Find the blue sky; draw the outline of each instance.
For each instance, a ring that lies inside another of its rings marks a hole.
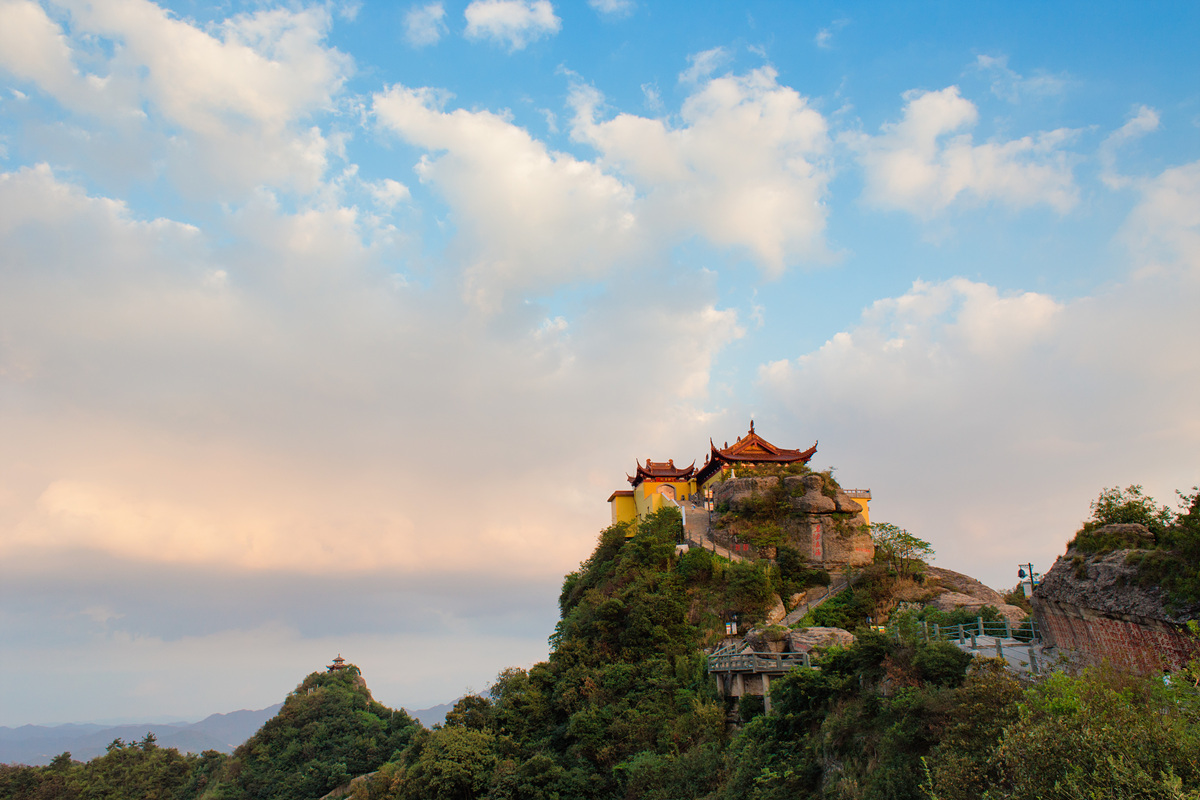
[[[0,647],[11,678],[0,692],[0,725],[205,714],[268,705],[339,652],[360,666],[381,701],[422,708],[486,686],[499,669],[544,658],[562,576],[586,556],[635,457],[687,461],[749,426],[786,448],[821,442],[815,463],[874,495],[873,513],[933,542],[938,563],[1008,589],[1022,561],[1048,568],[1103,487],[1139,483],[1165,503],[1197,483],[1200,298],[1200,12],[1194,4],[836,4],[506,0],[403,4],[149,3],[0,0],[0,498]]]

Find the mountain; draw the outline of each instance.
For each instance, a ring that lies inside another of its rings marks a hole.
[[[446,714],[454,707],[455,703],[443,703],[427,709],[418,710],[404,709],[410,716],[420,722],[424,727],[429,728],[436,724],[442,724],[445,722]]]
[[[104,753],[108,745],[117,738],[127,742],[140,740],[153,731],[159,746],[175,748],[182,752],[200,753],[208,749],[228,753],[255,733],[264,723],[278,712],[282,704],[276,704],[261,710],[243,710],[222,714],[213,714],[199,722],[170,724],[143,723],[108,726],[88,723],[51,726],[28,725],[15,728],[0,727],[0,763],[18,763],[32,765],[45,765],[62,752],[69,751],[75,760],[88,760]]]

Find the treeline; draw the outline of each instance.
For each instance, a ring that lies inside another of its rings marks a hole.
[[[280,711],[231,755],[209,750],[200,755],[183,755],[173,748],[158,748],[152,733],[136,744],[115,740],[104,755],[80,764],[64,752],[45,767],[0,765],[0,797],[4,800],[267,800],[315,800],[358,775],[373,772],[388,761],[401,758],[420,726],[402,710],[392,710],[373,700],[356,667],[337,672],[311,674],[289,695]]]
[[[729,614],[759,620],[775,591],[799,579],[809,567],[798,562],[786,576],[778,564],[732,564],[697,549],[677,554],[678,512],[667,509],[643,521],[629,539],[625,525],[604,530],[591,557],[565,579],[551,656],[530,669],[501,672],[486,695],[466,697],[431,731],[374,701],[355,670],[310,675],[288,698],[279,715],[229,758],[215,753],[186,757],[148,743],[115,744],[108,754],[83,765],[62,757],[49,766],[0,768],[0,798],[177,798],[181,800],[316,800],[332,790],[356,800],[782,800],[788,798],[923,800],[1144,797],[1200,800],[1200,691],[1188,680],[1142,679],[1102,670],[1025,684],[995,661],[973,659],[950,644],[896,640],[860,626],[855,644],[823,654],[819,670],[797,670],[772,683],[772,711],[764,714],[761,698],[719,698],[702,650],[721,636]],[[889,565],[880,562],[824,612],[849,626],[859,625],[887,600]]]

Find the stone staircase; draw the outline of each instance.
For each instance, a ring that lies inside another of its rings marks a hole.
[[[709,513],[703,506],[688,501],[682,505],[686,512],[685,535],[686,540],[721,557],[734,561],[743,562],[749,560],[744,557],[734,553],[726,548],[719,545],[709,538],[709,526],[710,522]]]

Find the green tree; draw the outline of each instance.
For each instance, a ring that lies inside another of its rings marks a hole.
[[[289,695],[279,713],[235,751],[217,794],[231,800],[305,800],[322,796],[355,776],[371,772],[402,750],[419,727],[403,710],[392,710],[378,703],[372,697],[355,666],[340,671],[312,673]]]
[[[491,781],[497,760],[495,750],[495,736],[489,732],[457,726],[449,726],[439,730],[419,732],[410,747],[409,764],[401,777],[399,796],[405,800],[473,800],[484,796]]]
[[[900,577],[912,576],[917,570],[918,565],[932,559],[934,552],[930,543],[891,523],[883,522],[871,523],[870,529],[877,556],[891,566]]]

